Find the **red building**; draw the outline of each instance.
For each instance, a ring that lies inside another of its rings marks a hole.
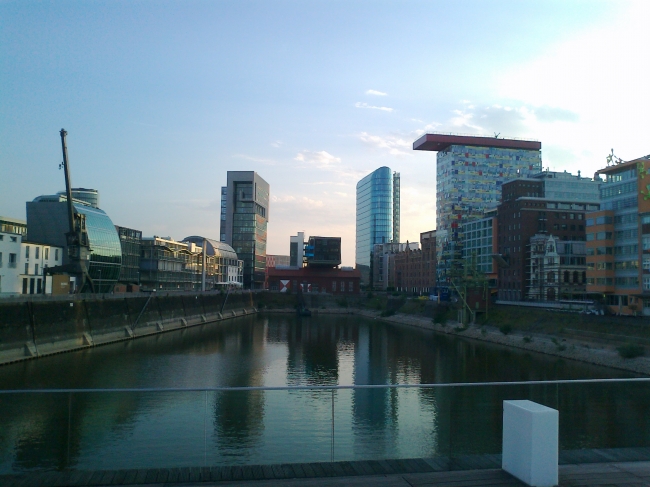
[[[359,294],[361,274],[359,270],[350,268],[316,268],[305,267],[301,268],[268,268],[268,275],[269,290],[283,292],[297,292],[300,285],[304,293],[325,293],[341,295]]]
[[[420,294],[427,294],[435,288],[436,272],[436,233],[434,229],[433,231],[424,232],[420,234],[420,249],[411,249],[406,244],[406,249],[391,256],[394,260],[395,287],[398,291],[409,292]]]

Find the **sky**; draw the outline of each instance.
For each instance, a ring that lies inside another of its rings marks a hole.
[[[542,141],[542,167],[590,176],[604,166],[611,150],[625,161],[650,154],[650,62],[650,43],[647,38],[650,2],[618,1],[318,1],[279,0],[239,1],[0,1],[0,215],[25,219],[25,201],[65,189],[59,131],[65,127],[73,186],[99,189],[100,205],[117,225],[143,230],[143,236],[168,236],[178,240],[193,234],[219,239],[220,189],[229,170],[256,170],[271,186],[267,253],[289,255],[289,237],[302,230],[307,235],[342,236],[343,265],[354,265],[356,182],[383,165],[401,173],[401,241],[418,241],[420,232],[435,229],[435,152],[412,151],[412,143],[424,133],[438,132],[526,138]]]

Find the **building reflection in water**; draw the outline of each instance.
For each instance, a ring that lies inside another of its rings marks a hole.
[[[632,374],[553,357],[533,354],[348,316],[304,318],[260,315],[0,367],[0,388],[153,388],[234,386],[435,383],[622,377]],[[204,444],[208,444],[207,461],[214,465],[298,461],[296,455],[314,461],[328,461],[331,435],[331,392],[257,391],[251,392],[131,393],[77,393],[70,395],[0,395],[0,473],[33,469],[165,467],[198,465],[205,460]],[[560,436],[563,449],[650,446],[650,385],[596,384],[579,386],[560,385],[418,389],[358,389],[335,392],[337,460],[495,452],[500,446],[503,399],[528,398],[560,410]]]

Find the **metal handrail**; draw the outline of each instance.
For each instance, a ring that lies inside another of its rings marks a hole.
[[[493,386],[540,385],[613,383],[640,382],[650,382],[650,377],[634,378],[586,379],[573,379],[526,381],[484,382],[452,383],[424,384],[382,384],[322,386],[257,386],[223,387],[170,388],[100,388],[78,389],[69,388],[59,389],[14,389],[0,390],[0,394],[53,393],[87,393],[110,392],[198,392],[215,391],[219,392],[256,391],[327,390],[375,389],[428,388],[468,387]]]

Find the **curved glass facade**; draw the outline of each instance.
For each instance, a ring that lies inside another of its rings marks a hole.
[[[95,292],[111,292],[119,277],[122,260],[122,254],[120,241],[118,233],[113,223],[105,212],[97,208],[75,203],[74,208],[76,212],[85,215],[86,225],[91,251],[90,261],[88,271],[95,285]]]
[[[371,252],[374,244],[381,243],[399,242],[399,190],[400,184],[399,173],[392,173],[389,167],[381,167],[359,181],[356,187],[356,254],[355,259],[357,267],[361,269],[363,277],[364,270],[369,271],[371,259]]]

